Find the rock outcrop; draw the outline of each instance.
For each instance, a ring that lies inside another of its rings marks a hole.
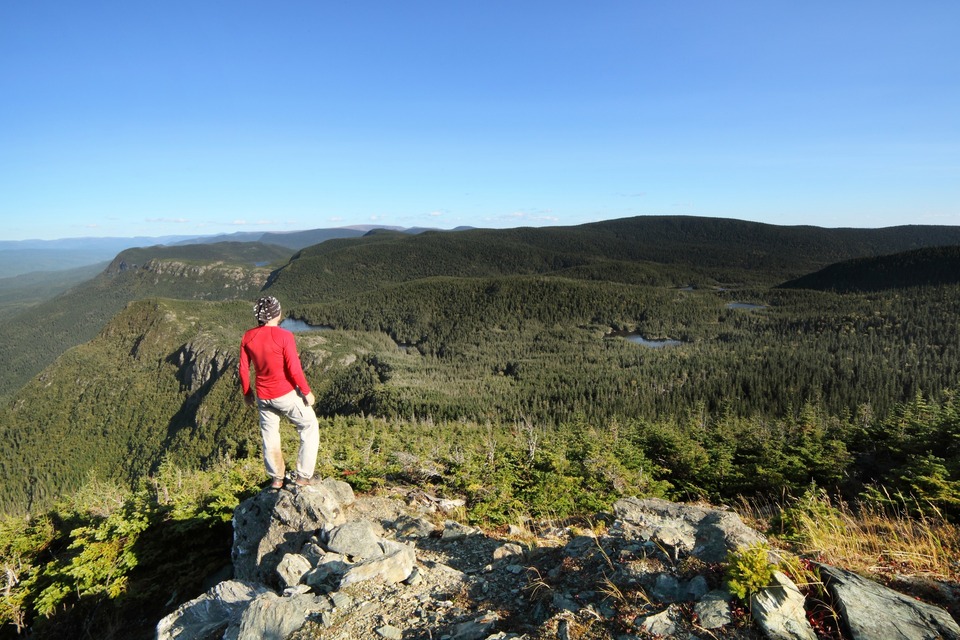
[[[278,586],[277,567],[287,554],[300,552],[308,542],[324,530],[345,522],[343,510],[353,502],[353,492],[348,484],[329,480],[293,491],[263,492],[239,505],[234,514],[234,541],[232,553],[234,572],[237,579]]]
[[[960,627],[945,610],[909,597],[849,571],[822,564],[818,566],[820,575],[833,597],[850,638],[854,640],[869,640],[873,638],[886,638],[904,640],[960,640]]]
[[[234,577],[176,609],[157,625],[157,640],[242,640],[268,638],[292,640],[419,639],[475,640],[605,638],[620,640],[651,637],[817,638],[805,616],[805,596],[786,575],[778,572],[775,583],[752,597],[753,617],[724,587],[722,563],[729,551],[764,539],[729,510],[657,500],[623,499],[595,528],[513,526],[496,536],[458,522],[442,510],[442,500],[422,500],[422,492],[356,499],[348,484],[328,479],[305,488],[262,493],[241,504],[235,511]],[[955,621],[943,610],[920,602],[907,614],[889,603],[909,604],[910,599],[847,572],[824,566],[821,570],[844,618],[842,633],[848,638],[957,638]],[[915,635],[879,635],[871,620],[885,633],[911,626]],[[884,622],[877,607],[901,622]]]
[[[647,499],[628,498],[618,501],[614,506],[614,514],[625,535],[659,541],[673,551],[675,558],[682,554],[691,555],[705,562],[723,562],[730,551],[762,541],[759,533],[745,525],[736,513],[729,511],[692,505],[683,505],[656,498]]]

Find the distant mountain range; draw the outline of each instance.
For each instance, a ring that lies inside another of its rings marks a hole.
[[[204,236],[178,235],[151,237],[146,236],[124,237],[92,237],[39,240],[0,241],[0,278],[7,278],[27,273],[66,270],[112,260],[119,252],[129,248],[165,245],[208,244],[223,242],[257,242],[276,245],[296,250],[334,238],[348,238],[361,236],[374,229],[386,229],[408,233],[419,233],[428,229],[370,225],[358,225],[346,227],[324,228],[287,232],[242,232]]]

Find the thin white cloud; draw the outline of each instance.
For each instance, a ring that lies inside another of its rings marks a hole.
[[[487,220],[507,220],[512,222],[518,220],[527,221],[535,223],[542,222],[556,223],[560,220],[557,216],[551,215],[552,209],[535,209],[529,211],[521,210],[495,217],[489,218]]]
[[[190,220],[183,218],[148,218],[144,220],[149,223],[161,223],[166,224],[170,223],[175,224],[182,224],[189,223]]]
[[[229,224],[235,226],[270,226],[268,225],[276,226],[280,225],[276,221],[270,220],[266,220],[248,221],[244,219],[236,219]]]

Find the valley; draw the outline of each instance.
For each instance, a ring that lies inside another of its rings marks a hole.
[[[297,344],[321,414],[320,476],[346,479],[357,491],[373,492],[399,484],[465,500],[464,519],[491,528],[531,519],[564,520],[607,509],[618,498],[638,495],[718,503],[781,500],[783,506],[810,494],[898,509],[918,517],[960,518],[960,326],[960,279],[946,267],[960,238],[953,228],[838,230],[775,227],[735,221],[652,217],[563,228],[404,233],[379,230],[359,237],[335,238],[296,251],[253,242],[125,250],[97,277],[10,315],[0,348],[8,366],[0,381],[5,399],[0,432],[9,453],[0,464],[0,507],[10,522],[49,512],[66,537],[92,494],[150,496],[151,510],[142,526],[174,526],[157,478],[194,478],[191,524],[220,539],[233,504],[259,487],[259,438],[255,414],[244,406],[236,383],[237,350],[242,333],[253,324],[251,303],[262,291],[278,297],[296,328]],[[284,447],[293,451],[295,434],[285,432]],[[660,347],[634,343],[629,336],[640,336]]]

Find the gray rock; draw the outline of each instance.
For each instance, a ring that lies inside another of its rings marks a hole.
[[[448,519],[444,524],[444,528],[441,536],[441,540],[449,542],[461,540],[471,535],[477,534],[479,530]]]
[[[288,553],[299,553],[304,546],[324,524],[331,523],[337,526],[343,522],[342,508],[335,494],[323,484],[314,484],[296,491],[262,492],[240,504],[234,512],[234,541],[232,551],[234,574],[237,579],[269,585],[276,585],[276,569],[281,559]]]
[[[771,640],[818,640],[806,616],[804,606],[805,598],[793,582],[783,572],[777,571],[773,577],[773,584],[752,595],[750,599],[751,611],[755,620]]]
[[[499,560],[513,556],[522,555],[525,549],[521,545],[514,543],[507,543],[494,550],[492,556],[494,561]]]
[[[284,639],[300,628],[311,613],[321,610],[314,597],[307,595],[300,595],[289,597],[280,597],[270,591],[260,596],[252,602],[243,614],[237,640],[263,640],[267,638]]]
[[[866,640],[875,638],[911,640],[941,639],[948,640],[960,640],[960,627],[946,611],[938,607],[913,599],[849,571],[825,565],[818,565],[821,577],[836,600],[840,614],[848,629],[853,640]]]
[[[667,604],[674,603],[680,600],[680,584],[676,577],[666,573],[661,573],[656,576],[654,584],[651,590],[651,595],[658,601]]]
[[[328,477],[323,479],[319,484],[331,492],[336,498],[342,508],[345,508],[355,503],[355,495],[352,488],[348,483]]]
[[[453,640],[479,640],[487,638],[492,628],[499,619],[498,615],[494,612],[489,612],[476,619],[458,624],[454,627],[452,635]]]
[[[678,614],[678,610],[674,604],[667,608],[667,609],[656,614],[646,616],[638,619],[636,624],[645,631],[656,636],[662,636],[673,637],[677,631],[677,626],[675,620]]]
[[[729,551],[761,541],[762,537],[758,532],[744,524],[735,513],[718,509],[679,504],[656,498],[645,499],[625,498],[615,502],[613,509],[621,531],[628,537],[640,537],[647,540],[656,540],[678,551],[684,551],[708,563],[723,562]]]
[[[313,539],[310,539],[301,549],[300,554],[303,555],[310,563],[312,567],[318,564],[327,552],[324,548]]]
[[[382,544],[384,553],[379,557],[371,558],[350,566],[341,579],[339,585],[340,589],[355,583],[378,579],[390,584],[401,582],[407,579],[412,573],[416,561],[414,549],[399,543],[383,540]]]
[[[439,499],[436,504],[439,509],[445,513],[455,511],[464,507],[467,502],[463,499]]]
[[[724,590],[715,590],[710,592],[697,602],[694,609],[702,627],[709,630],[717,629],[731,623],[733,620],[730,608],[731,594]]]
[[[393,527],[401,537],[414,538],[426,538],[433,534],[436,529],[433,523],[426,519],[421,517],[415,517],[403,515],[393,523]]]
[[[551,603],[556,610],[561,611],[566,611],[574,613],[578,612],[581,608],[579,604],[568,594],[558,591],[553,593]]]
[[[157,640],[206,640],[220,635],[213,635],[229,626],[238,626],[244,611],[255,598],[270,591],[265,586],[234,580],[230,580],[218,584],[201,596],[183,604],[160,621],[157,626]]]
[[[417,586],[423,582],[423,577],[418,568],[415,566],[408,577],[405,581],[406,584],[410,586]]]
[[[710,590],[706,577],[702,575],[695,575],[688,583],[685,591],[687,599],[693,601],[700,601]]]
[[[315,566],[303,576],[302,581],[308,585],[322,591],[325,591],[337,585],[340,579],[349,569],[351,565],[343,555],[332,553],[325,553],[324,556],[317,561]]]
[[[281,584],[286,587],[292,587],[298,585],[305,574],[312,569],[311,563],[305,556],[293,553],[289,553],[283,557],[277,567],[277,571]]]
[[[360,520],[346,523],[337,527],[330,532],[329,539],[326,546],[330,551],[347,556],[354,560],[362,560],[383,555],[383,551],[379,543],[379,539],[372,523],[365,520]]]
[[[403,632],[399,629],[389,625],[385,625],[374,630],[377,634],[377,635],[388,640],[402,640]]]
[[[334,608],[336,609],[345,610],[349,609],[353,606],[354,602],[353,598],[348,594],[340,592],[335,592],[330,595],[330,599]]]

